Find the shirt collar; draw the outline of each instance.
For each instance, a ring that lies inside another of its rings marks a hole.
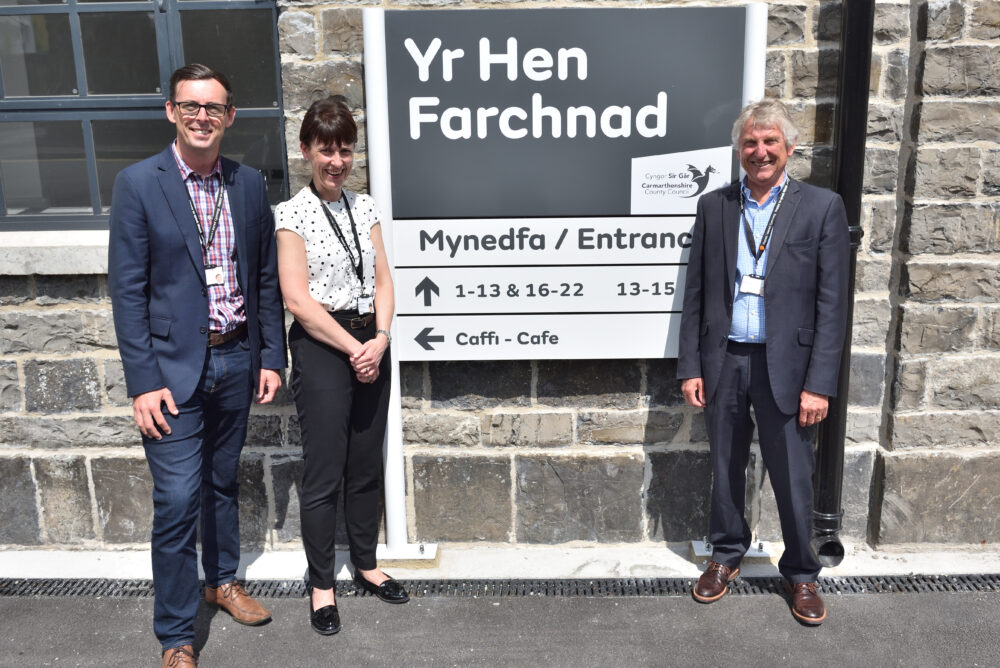
[[[182,180],[187,181],[193,173],[196,177],[201,178],[201,176],[188,166],[181,156],[177,148],[176,138],[171,144],[171,149],[177,165],[182,175]],[[213,168],[208,177],[219,175],[221,180],[221,154],[217,159]]]
[[[782,180],[775,186],[770,189],[767,199],[763,205],[758,205],[756,201],[751,195],[750,189],[747,184],[747,179],[745,175],[741,181],[741,191],[745,201],[749,201],[760,207],[766,206],[778,195],[788,178],[786,171],[782,173]]]

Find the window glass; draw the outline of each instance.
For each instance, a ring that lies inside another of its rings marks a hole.
[[[37,121],[33,122],[0,122],[0,178],[8,214],[63,213],[92,213],[91,207],[81,121],[53,122]]]
[[[54,95],[75,95],[77,90],[68,15],[63,14],[38,14],[34,15],[0,16],[0,59],[5,97],[43,96]]]
[[[92,122],[92,131],[94,140],[101,205],[102,209],[107,209],[110,205],[114,179],[120,170],[134,163],[161,152],[176,136],[175,126],[164,117],[156,119],[126,120],[101,120]]]
[[[275,71],[275,55],[273,12],[269,9],[240,11],[222,10],[200,11],[180,11],[185,61],[204,63],[226,74],[232,85],[236,107],[278,107],[278,95]]]
[[[157,43],[152,13],[134,12],[119,12],[115,13],[83,13],[79,15],[88,88],[89,94],[154,94],[159,92],[159,69],[156,50]]]
[[[270,201],[273,205],[279,203],[284,199],[285,166],[284,149],[282,142],[283,122],[277,118],[241,118],[238,112],[233,126],[226,131],[221,148],[223,155],[258,170],[264,176]]]

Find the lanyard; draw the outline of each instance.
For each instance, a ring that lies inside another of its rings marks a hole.
[[[192,212],[197,223],[199,239],[204,250],[206,250],[212,245],[218,226],[222,211],[225,194],[225,188],[224,183],[220,177],[219,184],[219,190],[217,194],[211,223],[207,239],[204,233],[204,226],[196,206],[189,189],[185,186]]]
[[[310,188],[314,195],[320,200],[320,204],[327,218],[330,225],[338,239],[347,253],[362,288],[362,292],[364,292],[364,282],[360,243],[354,219],[346,195],[342,190],[341,199],[348,215],[355,244],[359,254],[357,261],[344,235],[327,206],[325,202],[312,182],[310,182]]]
[[[763,254],[770,237],[776,215],[783,201],[787,188],[787,175],[785,181],[781,189],[777,201],[771,213],[764,231],[759,245],[755,244],[752,228],[748,222],[745,210],[744,197],[740,196],[740,205],[741,219],[743,223],[746,240],[750,251],[755,261],[754,265],[755,271],[757,263]]]

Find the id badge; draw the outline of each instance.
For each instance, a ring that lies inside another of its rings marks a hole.
[[[223,285],[224,281],[223,271],[222,267],[212,266],[207,266],[205,269],[205,277],[207,286]]]
[[[744,275],[740,284],[740,292],[746,294],[761,296],[763,295],[764,279],[762,276],[752,275]]]
[[[374,309],[374,303],[373,296],[365,294],[363,294],[357,298],[357,310],[359,314],[371,313]]]

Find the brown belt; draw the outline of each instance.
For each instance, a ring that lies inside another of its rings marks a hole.
[[[362,316],[356,315],[357,311],[329,311],[329,313],[343,325],[347,325],[351,329],[362,329],[368,326],[375,318],[375,313],[369,313]]]
[[[248,325],[244,322],[234,329],[224,333],[210,332],[208,339],[208,346],[213,347],[221,345],[234,339],[241,338],[246,335]]]

